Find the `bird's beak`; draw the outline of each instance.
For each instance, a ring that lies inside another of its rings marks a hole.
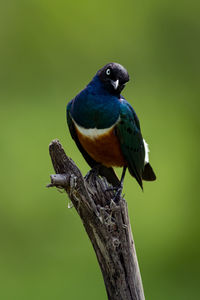
[[[117,89],[119,85],[119,79],[115,80],[117,81],[112,81],[112,84],[115,90],[117,90]]]

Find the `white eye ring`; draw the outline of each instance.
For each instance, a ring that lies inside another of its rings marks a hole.
[[[108,75],[109,76],[111,72],[110,68],[109,67],[106,71],[106,75]]]

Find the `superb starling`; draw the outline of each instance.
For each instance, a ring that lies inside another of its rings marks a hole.
[[[127,167],[130,173],[137,181],[143,190],[143,185],[142,180],[152,181],[156,179],[155,174],[149,162],[149,152],[148,145],[142,137],[139,120],[133,108],[120,93],[123,89],[129,80],[129,75],[126,69],[121,65],[117,63],[109,63],[99,70],[89,84],[73,99],[67,104],[67,121],[71,135],[83,156],[92,169],[98,168],[99,175],[106,177],[109,183],[122,189],[123,181]],[[123,167],[121,180],[119,181],[112,167]]]

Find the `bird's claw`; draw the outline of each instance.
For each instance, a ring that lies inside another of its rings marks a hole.
[[[108,187],[107,187],[105,191],[108,192],[113,191],[117,191],[119,188],[119,186],[116,187],[110,186]]]
[[[122,187],[120,186],[116,192],[116,193],[113,200],[115,203],[118,203],[120,200],[122,192]]]
[[[93,167],[85,176],[84,179],[87,181],[89,181],[90,177],[93,176],[98,176],[99,172],[98,173],[98,168],[97,167]]]
[[[121,184],[120,186],[114,187],[110,187],[106,188],[106,190],[104,191],[108,192],[112,191],[116,191],[113,199],[112,200],[113,202],[118,203],[120,199],[123,187]]]

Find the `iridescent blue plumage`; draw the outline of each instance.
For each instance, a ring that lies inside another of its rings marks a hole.
[[[93,79],[87,86],[87,87],[78,94],[72,101],[72,106],[70,111],[71,115],[76,122],[81,126],[85,128],[95,128],[95,127],[100,129],[109,127],[113,125],[117,120],[119,116],[120,105],[118,97],[115,95],[111,95],[104,87],[97,74]]]
[[[125,169],[127,166],[131,175],[135,177],[142,188],[142,179],[147,180],[155,180],[155,175],[149,163],[145,161],[145,147],[140,128],[139,120],[134,110],[131,106],[120,94],[125,84],[130,79],[127,72],[120,64],[111,63],[99,70],[87,87],[78,94],[74,99],[70,101],[67,107],[67,120],[72,137],[75,141],[79,149],[88,163],[92,168],[101,163],[99,170],[100,174],[107,177],[108,181],[115,185],[120,184],[112,168],[107,168],[108,163],[105,156],[113,155],[117,153],[120,158],[110,165],[123,165]],[[100,148],[105,147],[106,151],[106,155],[102,148],[103,156],[94,152],[96,144],[93,143],[99,143]],[[93,133],[96,132],[97,136],[92,136]],[[106,137],[109,133],[110,140]],[[78,132],[81,127],[82,133]]]

